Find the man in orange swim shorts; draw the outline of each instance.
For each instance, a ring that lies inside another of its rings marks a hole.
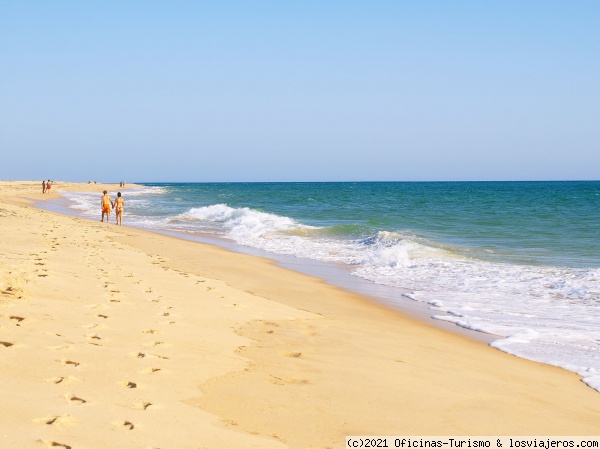
[[[112,202],[111,198],[108,195],[106,190],[104,190],[104,194],[101,199],[102,215],[101,220],[103,223],[105,214],[106,214],[107,223],[108,223],[111,210]]]

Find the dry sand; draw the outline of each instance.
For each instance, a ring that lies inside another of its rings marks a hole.
[[[115,185],[56,183],[50,195],[42,195],[39,182],[0,182],[0,447],[5,448],[308,448],[344,447],[344,435],[600,435],[600,394],[583,384],[574,373],[510,356],[464,336],[444,331],[389,310],[319,280],[278,267],[271,261],[152,233],[35,209],[24,198],[38,199],[58,196],[58,190],[115,190]]]

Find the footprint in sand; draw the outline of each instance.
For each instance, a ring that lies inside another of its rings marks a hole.
[[[55,416],[51,416],[37,419],[33,420],[34,422],[48,425],[57,426],[65,426],[73,424],[78,421],[70,415],[68,413],[67,415]]]
[[[67,365],[75,367],[79,366],[80,364],[81,363],[69,360],[61,360],[60,363],[64,364],[62,365]]]
[[[89,340],[94,340],[92,341],[88,341],[88,344],[91,344],[97,346],[103,346],[97,341],[102,340],[102,338],[96,334],[91,334],[86,336]],[[94,327],[96,327],[95,325]]]
[[[10,319],[16,322],[15,324],[16,326],[20,326],[20,323],[26,319],[24,317],[16,316],[14,316],[14,315],[9,317]]]
[[[69,393],[64,396],[65,400],[70,403],[80,405],[86,403],[87,401],[81,398],[76,396]]]
[[[133,430],[135,427],[133,423],[129,421],[125,420],[126,421],[120,421],[114,424],[120,427],[124,428],[128,430]]]
[[[160,332],[159,330],[151,329],[145,329],[147,330],[142,330],[142,333],[149,334],[160,334]]]
[[[129,381],[124,381],[119,383],[121,384],[121,385],[127,388],[133,389],[137,388],[137,383]]]
[[[142,374],[152,374],[157,372],[162,370],[159,368],[158,368],[149,367],[139,372]]]
[[[131,407],[132,409],[139,410],[147,410],[149,407],[153,405],[152,403],[143,401],[141,401],[134,403]]]
[[[139,352],[138,353],[134,353],[133,356],[137,358],[157,358],[167,360],[169,360],[169,357],[154,354]]]
[[[73,376],[58,376],[56,377],[50,378],[45,380],[45,382],[49,383],[58,384],[66,384],[74,382],[80,380]]]
[[[3,289],[2,294],[9,295],[13,296],[22,292],[23,291],[19,288],[17,288],[10,286],[4,290]],[[21,296],[18,296],[18,299],[21,299]]]

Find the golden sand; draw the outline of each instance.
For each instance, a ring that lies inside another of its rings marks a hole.
[[[64,448],[343,448],[345,435],[600,435],[600,394],[583,384],[577,375],[554,367],[516,358],[460,335],[447,332],[379,306],[363,298],[310,277],[278,267],[271,261],[127,227],[127,208],[121,227],[100,222],[100,192],[116,185],[55,183],[50,195],[41,195],[41,183],[0,181],[0,448],[60,447]],[[27,199],[57,197],[60,190],[93,191],[99,194],[98,222],[32,208]]]

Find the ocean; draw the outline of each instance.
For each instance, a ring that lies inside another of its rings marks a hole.
[[[342,182],[320,183],[142,183],[142,187],[122,192],[125,202],[124,225],[172,233],[191,239],[206,238],[256,250],[265,255],[293,257],[308,262],[334,265],[375,286],[380,285],[397,292],[391,299],[398,308],[416,301],[427,307],[432,318],[493,336],[491,346],[517,356],[562,367],[579,374],[590,387],[600,391],[600,181],[574,182]],[[100,219],[98,194],[61,192],[71,209],[86,217]]]

